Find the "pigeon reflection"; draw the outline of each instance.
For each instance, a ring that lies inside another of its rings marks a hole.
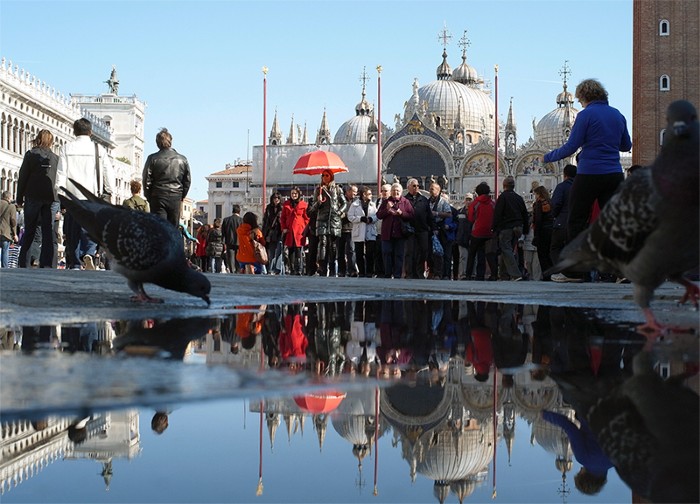
[[[113,348],[115,352],[133,356],[139,356],[158,357],[175,360],[183,360],[191,342],[204,338],[209,332],[217,328],[219,322],[216,318],[194,317],[194,318],[161,320],[151,319],[122,322],[116,336],[113,341]]]

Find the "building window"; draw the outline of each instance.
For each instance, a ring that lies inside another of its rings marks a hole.
[[[222,218],[222,206],[221,204],[217,204],[216,206],[215,204],[215,218]]]
[[[222,183],[221,181],[217,181],[216,183],[215,181],[215,187],[218,188],[222,188]]]
[[[240,185],[241,184],[237,181],[233,181],[232,183],[232,187],[234,188],[238,188]]]
[[[670,79],[668,75],[661,75],[659,83],[660,91],[669,91],[670,89]]]
[[[665,134],[665,128],[661,130],[659,136],[659,145],[663,145]]]
[[[670,32],[670,30],[669,21],[664,19],[659,22],[659,35],[662,36],[669,36]]]

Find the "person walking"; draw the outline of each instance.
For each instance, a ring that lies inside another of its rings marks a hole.
[[[505,278],[506,273],[512,281],[522,280],[522,273],[519,268],[517,259],[514,252],[518,240],[523,234],[523,230],[527,229],[529,221],[527,209],[523,198],[514,191],[515,181],[512,176],[507,176],[503,181],[503,190],[497,200],[494,210],[494,217],[493,228],[498,237],[498,241],[505,272],[499,272],[500,278]]]
[[[66,144],[60,149],[57,173],[57,183],[59,187],[65,187],[80,200],[88,199],[74,185],[71,180],[76,181],[91,192],[104,200],[111,201],[113,182],[113,165],[105,148],[91,140],[92,128],[91,122],[84,117],[75,121],[73,125],[75,140]],[[67,269],[80,269],[82,264],[85,269],[94,270],[97,245],[68,211],[64,217],[65,257]]]
[[[576,86],[575,96],[584,108],[577,115],[568,140],[564,145],[546,154],[542,160],[546,163],[553,162],[572,156],[579,148],[577,174],[570,192],[570,204],[567,230],[569,242],[586,228],[593,205],[596,199],[601,210],[624,179],[619,153],[631,151],[632,145],[625,118],[619,111],[608,104],[608,92],[597,79],[585,79]]]
[[[31,245],[34,241],[38,226],[41,226],[41,250],[39,256],[39,267],[44,268],[54,267],[57,254],[57,236],[53,228],[55,220],[60,217],[60,205],[57,194],[57,174],[59,157],[51,150],[54,140],[54,136],[49,130],[41,129],[32,142],[33,148],[26,152],[18,175],[17,196],[17,205],[22,206],[24,210],[24,219],[25,227],[18,262],[20,268],[28,267],[27,255]]]
[[[329,168],[322,172],[322,183],[315,192],[314,199],[311,207],[316,213],[316,234],[318,238],[318,249],[317,253],[318,269],[317,273],[321,276],[337,276],[336,258],[337,254],[337,243],[341,233],[341,216],[347,209],[347,201],[341,188],[334,181],[334,174]]]
[[[309,223],[309,217],[307,214],[308,203],[301,198],[301,190],[297,187],[293,187],[290,192],[290,198],[283,204],[280,222],[282,233],[282,238],[292,275],[301,275],[303,272],[303,250],[306,240],[304,235],[304,231]]]
[[[494,244],[493,220],[495,204],[490,195],[490,187],[485,181],[475,187],[476,199],[469,205],[468,214],[468,219],[472,224],[471,235],[469,243],[467,266],[467,279],[470,279],[476,263],[476,273],[475,280],[484,281],[487,261],[490,269],[490,280],[496,280],[498,271],[496,248]]]
[[[123,201],[122,206],[133,210],[145,212],[150,213],[150,206],[147,200],[141,197],[140,194],[142,188],[142,184],[137,180],[132,180],[130,183],[130,189],[132,196],[129,198]]]
[[[9,268],[9,248],[11,243],[18,243],[17,231],[17,208],[11,201],[10,195],[9,191],[3,191],[0,195],[0,251],[1,255],[0,260],[0,267],[5,268]]]
[[[238,249],[238,242],[237,229],[242,223],[242,218],[240,214],[241,209],[239,204],[232,204],[232,214],[222,220],[222,231],[226,250],[225,253],[225,264],[229,273],[239,273],[239,268],[236,258],[236,253]]]
[[[270,260],[270,264],[269,273],[279,273],[279,271],[273,271],[272,266],[275,262],[277,247],[281,242],[282,234],[280,222],[282,210],[282,202],[280,192],[274,192],[270,197],[269,203],[266,207],[263,215],[262,232],[265,239],[268,256]]]
[[[148,156],[145,163],[142,176],[145,197],[150,204],[151,212],[162,217],[177,227],[180,219],[181,203],[187,195],[190,187],[191,181],[190,167],[187,158],[172,148],[172,136],[166,128],[162,128],[156,135],[156,144],[159,151]]]

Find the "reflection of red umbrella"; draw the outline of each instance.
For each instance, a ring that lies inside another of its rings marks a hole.
[[[319,175],[326,170],[330,170],[334,173],[348,172],[348,168],[339,156],[329,151],[317,150],[303,155],[299,158],[293,169],[293,174]]]
[[[295,403],[302,409],[313,414],[319,414],[328,413],[336,409],[347,395],[344,393],[332,391],[333,392],[326,392],[312,393],[301,396],[294,397]]]

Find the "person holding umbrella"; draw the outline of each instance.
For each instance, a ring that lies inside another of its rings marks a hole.
[[[319,266],[317,274],[321,276],[337,276],[336,263],[337,241],[341,234],[341,215],[347,211],[347,202],[342,189],[335,183],[333,170],[329,168],[323,170],[321,174],[321,185],[315,190],[311,210],[316,212],[316,232],[318,240],[317,258]]]

